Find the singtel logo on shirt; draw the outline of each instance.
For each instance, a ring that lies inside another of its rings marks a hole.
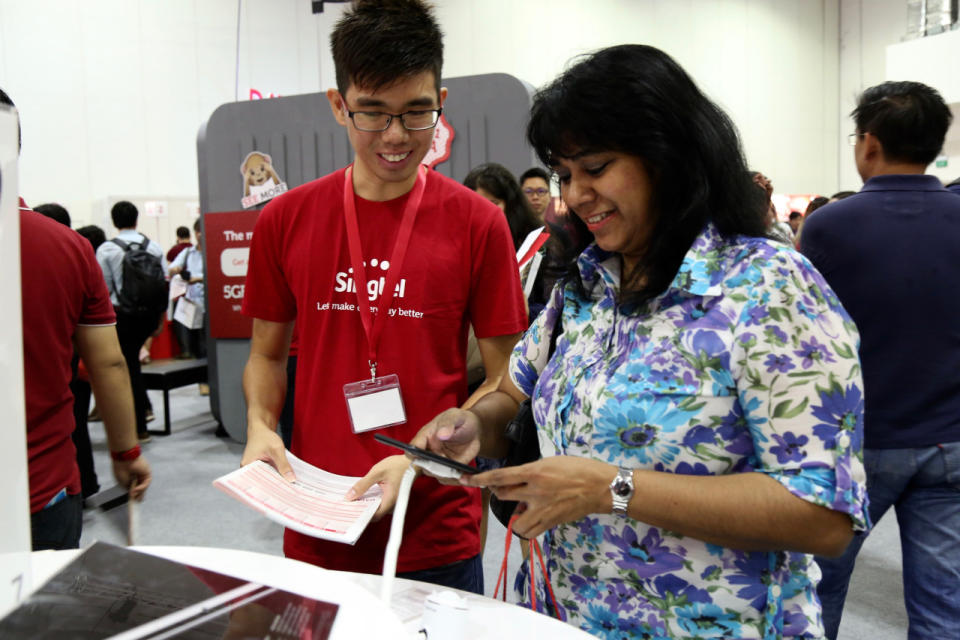
[[[338,272],[335,277],[335,283],[334,292],[340,293],[344,292],[353,293],[357,291],[356,282],[352,276],[354,268],[350,267],[347,272]],[[367,299],[372,302],[376,300],[383,294],[385,286],[385,276],[370,278],[366,284]],[[390,266],[389,261],[385,260],[371,259],[369,263],[370,267],[386,272]],[[406,280],[401,278],[394,289],[394,297],[399,299],[405,297]],[[367,267],[367,262],[364,262],[364,267]]]

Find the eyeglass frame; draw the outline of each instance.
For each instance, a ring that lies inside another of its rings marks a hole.
[[[847,135],[847,139],[850,146],[855,146],[858,140],[862,139],[866,132],[855,132]]]
[[[369,132],[380,132],[387,131],[392,123],[394,118],[399,118],[401,123],[405,130],[413,132],[430,130],[435,128],[438,124],[443,111],[442,107],[434,109],[414,109],[399,114],[395,114],[379,111],[352,111],[346,104],[344,99],[342,103],[352,124],[358,131]],[[426,112],[436,112],[436,118],[431,126],[420,128],[409,128],[404,121],[404,116],[413,113],[423,113]],[[354,119],[354,115],[359,113],[370,115],[383,115],[387,116],[387,121],[384,127],[380,129],[367,129],[359,127]]]
[[[550,194],[550,188],[536,188],[528,187],[526,188],[522,188],[523,193],[528,196],[533,195],[537,195],[542,196]]]

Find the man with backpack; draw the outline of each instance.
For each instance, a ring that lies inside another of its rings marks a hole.
[[[146,394],[142,379],[139,351],[146,339],[162,328],[162,317],[166,309],[168,286],[165,277],[167,266],[161,247],[136,230],[138,212],[136,206],[127,201],[119,201],[111,208],[111,216],[118,233],[114,239],[104,243],[97,249],[96,256],[103,273],[117,319],[117,332],[122,352],[128,367],[135,404],[138,437],[142,443],[150,439],[146,426]]]

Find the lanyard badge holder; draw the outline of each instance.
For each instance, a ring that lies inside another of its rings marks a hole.
[[[348,167],[345,174],[344,197],[344,208],[349,251],[356,285],[357,306],[368,344],[368,364],[370,371],[370,379],[344,384],[344,393],[354,434],[406,423],[406,417],[398,375],[377,376],[377,348],[394,294],[410,239],[417,211],[423,196],[426,180],[425,167],[418,168],[415,184],[404,209],[399,230],[390,260],[390,266],[383,291],[382,304],[375,317],[369,301],[365,294],[366,272],[362,254],[352,180],[352,167]]]

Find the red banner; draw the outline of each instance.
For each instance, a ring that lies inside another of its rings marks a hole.
[[[206,269],[206,294],[208,298],[210,336],[216,339],[227,338],[251,338],[252,320],[240,313],[244,292],[244,286],[253,232],[259,210],[229,212],[216,212],[204,214]]]

